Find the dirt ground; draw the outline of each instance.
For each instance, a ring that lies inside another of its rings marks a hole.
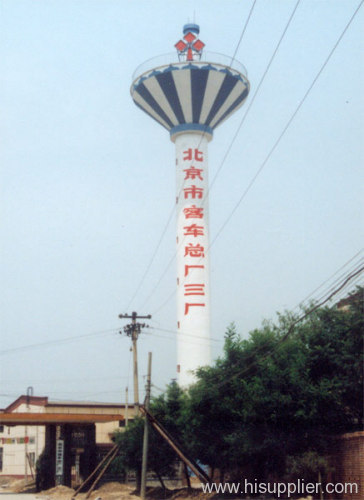
[[[91,500],[140,500],[140,496],[135,495],[135,487],[132,485],[128,485],[116,482],[110,482],[93,491],[89,498]],[[198,500],[202,499],[207,500],[213,498],[214,495],[205,495],[196,489],[190,495],[185,488],[164,491],[161,487],[148,487],[147,492],[147,498],[153,500]],[[27,482],[24,480],[18,480],[1,478],[0,487],[0,492],[25,493],[35,493],[35,486],[34,482]],[[48,490],[36,493],[36,497],[40,500],[70,500],[73,498],[75,491],[65,486],[57,486]],[[86,492],[76,495],[76,500],[84,500],[86,496]]]
[[[58,486],[42,492],[35,493],[35,483],[22,480],[17,480],[4,478],[0,478],[0,494],[8,492],[13,494],[14,500],[18,497],[13,493],[30,493],[34,494],[28,498],[35,498],[41,500],[72,500],[75,494],[74,490],[65,486]],[[189,491],[185,488],[177,488],[164,490],[160,487],[147,487],[147,500],[216,500],[224,498],[228,498],[231,500],[238,500],[238,498],[230,496],[226,497],[212,493],[204,495],[200,489],[194,488]],[[89,498],[91,500],[140,500],[140,496],[136,495],[134,486],[116,482],[110,482],[93,491]],[[86,493],[82,493],[77,495],[75,500],[85,500]],[[312,497],[307,497],[297,500],[312,500]]]
[[[140,500],[140,496],[134,495],[134,487],[114,482],[102,486],[91,494],[90,500]],[[171,500],[177,499],[190,500],[208,499],[209,495],[203,495],[196,489],[196,494],[188,495],[186,489],[164,491],[163,489],[158,487],[159,488],[148,488],[147,493],[147,499],[162,500],[166,499]],[[74,491],[72,489],[62,486],[58,486],[42,493],[38,493],[40,500],[71,500]],[[85,500],[86,493],[77,495],[76,499]]]

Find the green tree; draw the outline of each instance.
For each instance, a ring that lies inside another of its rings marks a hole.
[[[183,392],[175,382],[169,385],[166,392],[152,401],[151,411],[173,436],[178,439],[193,458],[220,471],[222,480],[224,473],[245,470],[247,476],[263,480],[287,477],[301,470],[309,477],[327,472],[324,457],[329,436],[363,428],[363,407],[362,400],[363,378],[363,289],[359,289],[353,296],[348,309],[320,308],[311,312],[312,307],[301,322],[290,313],[279,314],[276,323],[264,322],[261,328],[253,330],[247,339],[241,339],[232,323],[227,329],[223,354],[212,366],[196,370],[197,382]],[[125,466],[140,470],[142,442],[142,421],[136,420],[126,431],[116,437],[122,444],[122,459]],[[160,436],[152,431],[149,461],[149,468],[161,477],[166,471],[171,472],[175,459],[174,453]]]
[[[278,315],[277,325],[266,321],[262,327],[251,332],[248,340],[241,340],[232,324],[227,331],[223,356],[211,367],[203,368],[197,371],[198,382],[190,388],[185,405],[189,415],[187,428],[184,433],[187,438],[191,451],[203,462],[219,470],[247,467],[256,478],[281,477],[285,471],[288,457],[298,457],[311,451],[315,457],[325,454],[329,436],[363,427],[362,391],[363,381],[363,296],[361,291],[349,309],[344,311],[333,308],[320,308],[292,327],[296,318],[290,313]]]
[[[120,471],[131,469],[135,470],[137,482],[138,491],[140,488],[143,441],[144,425],[144,419],[140,417],[133,420],[125,430],[115,433],[115,440],[120,446],[119,456],[116,463]],[[166,393],[156,398],[152,399],[151,403],[150,410],[163,425],[176,437],[179,433],[178,423],[181,413],[181,406],[182,392],[176,383],[172,382],[168,387]],[[151,427],[149,435],[148,466],[148,470],[153,471],[157,476],[164,488],[163,478],[164,474],[172,478],[175,473],[176,455],[167,442]]]

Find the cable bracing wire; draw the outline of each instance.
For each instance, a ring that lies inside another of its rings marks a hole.
[[[292,332],[294,327],[318,309],[324,305],[340,292],[347,284],[351,282],[359,275],[363,273],[364,268],[363,268],[347,276],[339,286],[329,295],[319,303],[315,304],[313,307],[291,323],[287,329],[286,333],[281,338],[278,344],[273,348],[268,350],[263,346],[254,350],[250,357],[259,356],[259,362],[267,359],[275,353],[284,342],[286,342]],[[219,389],[224,386],[237,377],[247,373],[254,368],[259,369],[258,362],[254,359],[251,363],[236,372],[221,382],[214,385],[214,390]]]
[[[210,192],[218,176],[222,169],[236,139],[246,119],[258,93],[273,62],[276,56],[282,42],[291,23],[294,16],[299,5],[301,0],[298,0],[295,5],[287,22],[280,38],[266,67],[266,68],[258,84],[255,92],[249,103],[247,108],[229,145],[220,165],[213,178],[210,184],[209,189],[207,194]]]
[[[175,205],[174,205],[162,232],[155,249],[150,260],[144,273],[139,283],[126,308],[126,310],[128,310],[143,284],[148,273],[152,265],[157,254],[164,237],[167,231],[170,222],[174,213],[175,209]]]
[[[234,214],[246,196],[271,157],[293,121],[322,73],[348,29],[364,1],[362,0],[361,1],[334,45],[328,55],[312,82],[282,131],[276,140],[265,159],[243,193],[227,218],[218,231],[210,245],[208,250],[212,247],[215,242]]]
[[[293,308],[295,309],[299,308],[304,302],[305,302],[314,294],[326,284],[335,276],[346,267],[357,257],[364,251],[363,248],[352,257],[346,262],[328,278],[325,280],[319,285],[308,295],[298,304]],[[362,257],[358,262],[362,262]]]
[[[222,340],[220,339],[212,338],[210,337],[208,338],[181,331],[158,327],[151,327],[152,331],[153,330],[164,332],[171,333],[175,335],[183,336],[190,337],[194,339],[198,339],[207,340],[213,342],[222,342]]]
[[[89,338],[108,335],[118,332],[119,328],[114,328],[116,329],[111,329],[103,331],[87,334],[70,337],[68,337],[61,339],[56,339],[29,345],[17,347],[6,349],[0,351],[0,355],[8,354],[40,347],[44,347],[48,346],[57,345],[65,343],[72,342]]]
[[[363,267],[364,262],[362,258],[361,260],[337,278],[324,290],[326,291],[321,291],[319,297],[316,297],[316,301],[320,302],[325,296],[333,290],[334,290],[338,283],[340,283],[343,278],[349,273],[354,273]],[[301,306],[302,302],[300,305]]]
[[[237,53],[239,49],[241,43],[244,36],[251,17],[256,4],[257,0],[254,0],[254,1],[251,7],[246,21],[240,37],[237,45],[231,60],[229,67],[231,68],[234,61]]]

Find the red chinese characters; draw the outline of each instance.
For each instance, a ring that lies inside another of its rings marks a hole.
[[[184,286],[185,290],[184,294],[185,296],[194,295],[205,295],[204,290],[205,285],[203,284],[185,284]]]
[[[199,226],[195,224],[193,224],[189,226],[184,226],[184,231],[185,229],[184,235],[187,236],[193,236],[195,237],[204,235],[204,228],[203,226]]]
[[[197,178],[198,179],[202,181],[203,179],[202,175],[203,169],[198,169],[193,166],[189,167],[191,168],[185,169],[184,168],[184,172],[186,172],[185,178],[184,179],[186,180],[191,179],[193,180]]]
[[[183,210],[186,219],[194,218],[198,218],[202,219],[203,217],[203,208],[201,207],[196,207],[196,205],[192,205],[191,207],[187,207]]]
[[[204,253],[204,247],[199,244],[194,245],[192,244],[187,244],[189,245],[185,246],[185,252],[184,256],[196,257],[200,257],[201,258],[205,256]]]
[[[205,307],[205,303],[185,303],[185,310],[184,314],[187,315],[189,312],[190,307],[196,306],[201,307]]]
[[[202,188],[198,188],[196,185],[192,185],[192,186],[183,189],[184,193],[184,197],[186,200],[189,196],[193,199],[198,198],[198,199],[202,199],[203,195],[203,190]]]
[[[204,194],[204,171],[203,167],[204,153],[197,148],[189,148],[184,151],[182,156],[183,162],[188,162],[187,166],[182,167],[184,174],[184,184],[183,188],[184,200],[192,199],[197,201],[194,204],[184,207],[183,210],[184,219],[190,221],[190,219],[198,219],[200,224],[192,223],[183,226],[183,233],[184,237],[191,237],[197,242],[191,243],[189,242],[185,244],[184,253],[184,258],[188,259],[184,266],[184,276],[185,280],[195,280],[191,283],[187,282],[181,284],[184,290],[183,293],[184,297],[190,297],[189,302],[185,301],[184,314],[186,317],[195,308],[205,307],[207,305],[196,297],[205,296],[205,291],[204,274],[200,274],[205,268],[203,261],[205,257],[204,239],[200,238],[205,236],[204,209],[202,205]],[[189,262],[191,258],[196,260],[194,265]],[[195,300],[192,299],[196,296]]]
[[[183,161],[189,161],[194,160],[200,162],[204,161],[203,160],[203,152],[198,150],[198,148],[196,148],[194,149],[190,148],[183,152],[183,153],[184,154]]]
[[[185,265],[185,269],[184,276],[187,277],[190,269],[204,269],[204,265]]]

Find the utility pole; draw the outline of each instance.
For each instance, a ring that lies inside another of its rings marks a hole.
[[[24,434],[25,438],[24,443],[25,441],[25,479],[27,483],[28,481],[28,428],[26,425]],[[27,389],[26,405],[27,411],[28,413],[30,410],[30,397],[33,396],[34,391],[32,386],[29,386]]]
[[[128,411],[129,407],[128,400],[128,387],[126,387],[125,394],[125,427],[129,426],[128,425]]]
[[[149,423],[148,418],[149,417],[145,416],[144,426],[143,449],[142,462],[141,485],[141,496],[142,500],[145,500],[146,496],[146,489],[147,467],[148,450],[149,428]],[[148,369],[146,389],[145,407],[148,411],[149,409],[151,386],[151,372],[152,358],[152,354],[150,351],[148,354]]]
[[[132,315],[124,314],[120,314],[118,318],[125,319],[130,319],[133,321],[124,327],[124,332],[127,336],[131,337],[132,342],[133,360],[133,367],[134,389],[134,397],[135,413],[138,414],[139,412],[139,397],[138,374],[138,366],[137,345],[137,341],[142,328],[149,327],[144,323],[137,323],[136,319],[151,319],[152,315],[142,316],[138,316],[136,312],[132,312]]]

